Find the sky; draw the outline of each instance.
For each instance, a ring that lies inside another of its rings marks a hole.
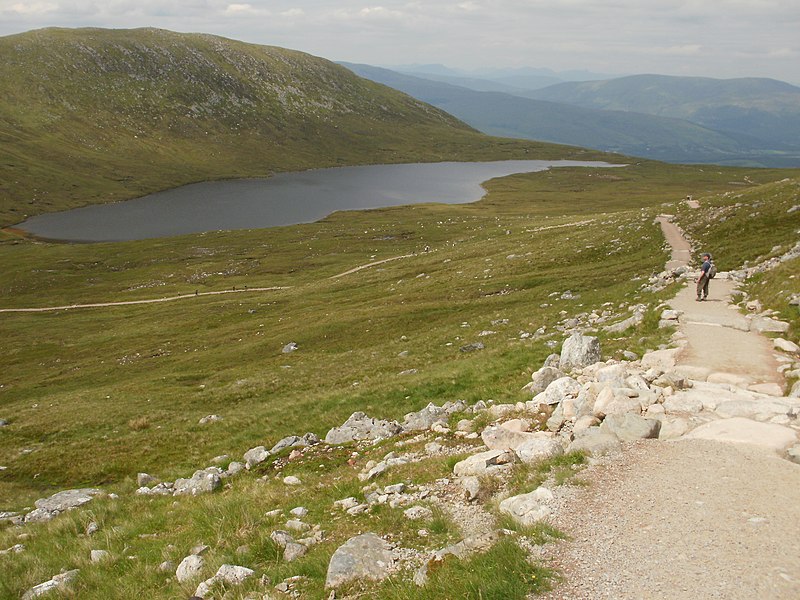
[[[538,67],[557,71],[581,70],[618,75],[648,73],[726,78],[745,77],[769,77],[800,85],[800,0],[429,0],[425,2],[384,0],[235,0],[0,0],[0,36],[51,26],[120,28],[155,27],[176,31],[210,33],[254,43],[279,46],[303,51],[329,59],[384,66],[404,64],[441,64],[461,69]]]

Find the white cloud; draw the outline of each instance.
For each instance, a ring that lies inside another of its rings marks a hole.
[[[201,31],[253,42],[294,48],[336,60],[382,64],[437,62],[465,68],[495,66],[539,66],[557,69],[600,69],[613,73],[658,72],[727,77],[758,75],[800,82],[800,35],[800,11],[795,0],[557,0],[336,0],[185,0],[0,0],[0,36],[46,26],[159,27],[181,31]]]
[[[58,10],[59,6],[57,4],[42,2],[20,2],[10,3],[2,2],[0,5],[0,12],[7,12],[16,13],[20,15],[43,15],[48,13],[52,13]],[[5,4],[11,4],[8,6]]]

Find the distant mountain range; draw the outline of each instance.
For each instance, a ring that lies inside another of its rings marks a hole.
[[[564,82],[538,89],[511,85],[508,80],[465,78],[439,73],[418,72],[414,75],[369,66],[344,64],[362,76],[395,88],[444,110],[486,133],[568,144],[674,162],[705,163],[774,167],[800,166],[800,88],[771,79],[717,79],[644,75],[599,81]]]

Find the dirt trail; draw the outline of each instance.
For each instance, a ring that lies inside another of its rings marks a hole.
[[[703,599],[707,598],[795,600],[800,597],[800,467],[763,448],[702,440],[648,441],[634,443],[621,454],[601,460],[586,471],[591,485],[574,493],[554,519],[554,524],[573,538],[548,550],[550,559],[566,580],[544,599]],[[732,282],[717,278],[711,282],[709,301],[697,303],[692,282],[673,299],[672,306],[683,311],[679,328],[689,343],[679,358],[679,364],[705,367],[746,377],[747,381],[780,383],[771,346],[764,337],[747,331],[747,321],[729,305]],[[669,269],[687,263],[691,250],[674,225],[662,218],[661,226],[674,251]]]
[[[78,304],[44,307],[6,308],[0,308],[0,313],[30,313],[92,308],[137,305],[152,304],[212,295],[250,293],[291,289],[294,286],[274,286],[272,287],[244,287],[239,289],[199,292],[160,298],[124,301]],[[416,256],[415,254],[408,254],[389,258],[359,266],[344,272],[331,276],[331,279],[339,278],[370,267],[405,258]]]

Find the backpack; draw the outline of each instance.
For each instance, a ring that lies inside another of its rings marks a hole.
[[[710,267],[707,273],[708,278],[710,279],[715,277],[717,273],[717,269],[715,263],[711,261],[710,266]]]

